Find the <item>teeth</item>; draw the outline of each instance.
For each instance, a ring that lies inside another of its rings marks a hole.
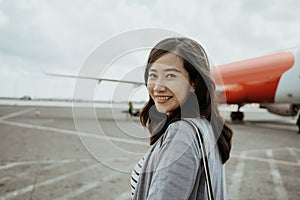
[[[167,100],[171,98],[172,97],[157,97],[159,96],[155,97],[159,100]]]

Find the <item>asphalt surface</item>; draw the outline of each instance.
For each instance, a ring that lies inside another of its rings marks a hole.
[[[107,108],[92,109],[86,108],[78,108],[74,110],[69,107],[48,107],[16,106],[0,105],[0,199],[126,199],[130,198],[130,172],[133,166],[148,148],[147,141],[148,132],[140,126],[138,118],[131,118],[125,114],[118,108],[112,110]],[[295,119],[290,117],[282,117],[270,114],[262,110],[249,110],[245,111],[245,121],[241,123],[229,123],[234,131],[232,155],[226,166],[226,182],[228,199],[300,199],[300,136],[295,125]],[[229,113],[223,115],[228,119]]]

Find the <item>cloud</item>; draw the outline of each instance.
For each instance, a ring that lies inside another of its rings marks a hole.
[[[1,36],[0,49],[3,54],[10,55],[15,57],[17,56],[26,59],[39,61],[40,60],[44,60],[49,63],[53,58],[58,58],[55,56],[55,52],[52,48],[52,45],[49,45],[51,42],[50,38],[45,35],[46,32],[43,29],[43,25],[39,24],[36,10],[32,7],[22,4],[23,1],[13,2],[15,1],[2,1],[1,4],[2,12],[5,17],[7,22],[5,27],[1,27],[0,32]]]
[[[255,0],[234,0],[229,3],[227,2],[213,1],[209,6],[211,11],[214,25],[213,28],[209,28],[209,31],[213,37],[206,38],[209,49],[212,49],[212,59],[217,61],[218,64],[229,62],[256,56],[272,52],[278,50],[293,47],[300,45],[300,39],[296,36],[299,34],[300,30],[299,24],[300,14],[297,10],[298,1],[293,0],[285,1],[273,1],[267,0],[263,1]]]
[[[286,49],[300,44],[300,28],[299,24],[300,14],[297,10],[300,6],[300,2],[296,0],[288,0],[284,1],[278,0],[233,0],[229,2],[216,0],[206,1],[191,0],[176,2],[169,0],[142,1],[134,0],[113,0],[109,1],[89,0],[80,0],[72,1],[68,0],[52,1],[26,0],[0,0],[0,63],[1,71],[7,74],[9,70],[13,71],[4,79],[11,85],[10,89],[0,88],[4,95],[16,95],[12,92],[16,84],[16,73],[22,80],[22,74],[39,74],[43,77],[42,71],[68,72],[77,73],[89,54],[105,41],[123,32],[139,28],[154,27],[169,29],[195,39],[205,46],[212,61],[216,64],[220,64],[256,56],[282,49]],[[148,53],[138,53],[119,64],[144,64]],[[33,86],[40,85],[41,89],[28,89],[33,95],[54,95],[43,88],[49,87],[54,84],[46,84],[41,80],[38,85],[36,81]],[[57,79],[49,78],[49,82],[61,82]],[[72,83],[68,83],[66,87],[72,87]],[[65,92],[57,92],[61,95]],[[73,88],[65,90],[69,91]]]

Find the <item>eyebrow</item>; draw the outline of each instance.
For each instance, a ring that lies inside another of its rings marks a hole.
[[[180,73],[181,73],[181,71],[177,69],[172,67],[173,68],[168,68],[164,70],[164,72],[168,72],[173,71]],[[157,72],[157,70],[155,69],[151,69],[151,67],[149,71]]]

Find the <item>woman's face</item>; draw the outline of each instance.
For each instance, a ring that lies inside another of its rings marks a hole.
[[[147,87],[149,93],[152,99],[154,100],[156,108],[159,112],[169,114],[176,109],[185,102],[190,91],[194,91],[190,84],[189,75],[187,71],[185,70],[182,58],[174,54],[170,53],[166,53],[153,63],[149,69],[149,73]]]

